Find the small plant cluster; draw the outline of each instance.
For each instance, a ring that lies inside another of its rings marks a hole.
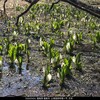
[[[79,53],[75,56],[71,57],[67,59],[68,58],[64,58],[64,60],[61,64],[62,56],[58,51],[59,50],[54,49],[54,41],[55,40],[51,39],[49,44],[48,42],[42,40],[42,38],[40,38],[40,47],[42,48],[43,52],[44,55],[45,53],[46,57],[48,57],[50,59],[50,63],[53,64],[50,66],[46,68],[48,69],[45,69],[45,73],[44,77],[43,84],[44,87],[48,87],[47,83],[50,81],[47,81],[47,77],[49,77],[49,75],[51,80],[51,76],[52,77],[50,73],[50,68],[51,66],[55,69],[57,69],[57,76],[58,76],[60,81],[60,85],[61,87],[65,85],[64,84],[66,76],[70,76],[71,74],[72,66],[72,62],[75,64],[76,68],[76,69],[81,71],[82,69],[81,54],[82,53]],[[67,44],[67,48],[66,48],[68,53],[72,53],[72,51],[70,51],[74,48],[72,47],[71,49],[71,45],[69,41]],[[76,42],[73,38],[73,42],[72,43],[75,41]],[[69,46],[68,44],[69,42]]]
[[[53,48],[54,44],[54,39],[50,39],[50,43],[49,43],[45,41],[41,40],[41,37],[40,40],[40,45],[42,49],[44,54],[48,57],[49,57],[50,61],[50,62],[55,69],[58,65],[59,66],[60,61],[62,58],[62,56],[59,52],[59,51]]]
[[[2,43],[4,43],[4,45],[0,45],[0,49],[2,57],[3,55],[7,55],[9,58],[9,60],[10,68],[14,68],[16,64],[18,64],[19,74],[21,74],[22,70],[22,65],[25,53],[27,57],[27,62],[28,64],[30,60],[29,59],[30,55],[29,46],[29,40],[27,37],[26,42],[27,43],[23,44],[18,42],[12,43],[11,42],[8,36],[7,39],[6,37],[3,41],[2,39]],[[0,61],[1,65],[0,63],[0,70],[2,65],[2,60],[3,62],[1,55],[0,57]]]
[[[96,31],[94,35],[90,34],[91,39],[93,42],[94,49],[97,45],[97,43],[100,43],[100,32],[98,31]]]
[[[82,65],[83,67],[81,60],[81,55],[83,54],[79,53],[77,55],[72,57],[72,60],[75,65],[76,65],[76,69],[80,70],[81,72],[82,70]]]
[[[41,38],[40,39],[40,46],[43,51],[43,54],[48,57],[50,57],[50,61],[51,59],[51,50],[54,45],[54,40],[52,39],[50,39],[50,43],[47,42]]]
[[[43,82],[43,86],[44,88],[48,88],[49,86],[49,82],[51,81],[52,77],[50,70],[51,72],[50,67],[51,66],[47,66],[47,68],[43,68],[44,76]]]
[[[68,40],[65,40],[64,47],[65,48],[63,48],[66,53],[71,55],[76,45],[76,44],[80,44],[82,40],[82,32],[78,33],[72,33],[72,34]]]
[[[61,68],[58,68],[58,71],[57,76],[59,77],[60,81],[60,86],[63,86],[65,81],[65,79],[67,75],[71,75],[71,68],[72,70],[71,62],[72,60],[71,59],[67,59],[65,58],[63,63],[61,64]]]
[[[67,59],[68,58],[64,58],[63,63],[62,61],[61,65],[62,66],[57,66],[58,65],[54,63],[56,62],[56,63],[58,62],[54,61],[51,62],[55,65],[54,66],[56,66],[57,72],[57,76],[59,79],[59,83],[61,87],[63,87],[65,82],[65,78],[68,76],[71,76],[72,74],[72,70],[73,68],[72,63],[74,63],[74,66],[75,64],[77,70],[82,71],[82,65],[83,67],[81,60],[81,53],[79,53],[75,56],[71,57]],[[48,68],[47,66],[47,70],[46,68],[44,72],[44,68],[43,71],[44,73],[45,71],[45,77],[44,75],[43,85],[44,87],[48,87],[47,83],[51,80],[52,76],[50,73],[50,67],[53,67],[51,66],[49,66]],[[46,80],[47,76],[48,78],[50,74],[50,80],[48,81]],[[60,65],[60,58],[59,60],[59,65]],[[56,57],[58,57],[57,55]]]

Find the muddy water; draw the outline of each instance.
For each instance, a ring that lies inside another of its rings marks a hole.
[[[18,68],[16,65],[15,69],[9,69],[9,65],[8,67],[7,64],[5,64],[6,66],[3,67],[2,71],[2,75],[0,75],[1,76],[2,76],[0,83],[0,96],[4,96],[15,95],[23,95],[24,93],[27,88],[31,88],[34,87],[34,86],[39,84],[42,78],[42,77],[35,72],[33,74],[32,68],[28,70],[26,70],[26,64],[23,64],[22,67],[23,71],[22,69],[22,75],[18,74]]]

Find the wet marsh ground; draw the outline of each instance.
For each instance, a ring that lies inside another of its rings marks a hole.
[[[28,66],[29,68],[30,69],[26,70],[27,63],[27,59],[26,55],[23,55],[22,72],[22,74],[18,74],[18,66],[16,63],[15,68],[9,68],[9,58],[7,54],[5,53],[6,49],[4,47],[3,50],[3,54],[0,55],[3,59],[3,63],[1,72],[0,73],[0,95],[1,97],[10,96],[24,96],[28,97],[33,96],[51,96],[49,97],[56,96],[100,96],[100,42],[95,44],[97,45],[94,48],[93,41],[91,38],[91,33],[94,37],[96,32],[100,32],[100,19],[93,16],[83,11],[81,11],[67,4],[68,5],[61,3],[57,5],[56,5],[49,15],[48,11],[47,13],[49,5],[45,4],[38,4],[34,7],[24,16],[23,15],[24,20],[20,21],[19,26],[20,24],[20,33],[18,33],[18,29],[17,31],[15,24],[14,26],[15,19],[14,17],[6,19],[0,19],[0,45],[5,45],[4,38],[5,40],[8,36],[10,40],[11,45],[12,44],[19,42],[24,44],[27,38],[31,40],[30,45],[29,43],[30,58],[30,62]],[[81,43],[76,45],[73,51],[74,56],[75,55],[80,52],[82,53],[81,60],[83,65],[82,70],[82,72],[76,70],[75,65],[72,64],[72,74],[70,77],[66,77],[65,80],[65,85],[63,89],[62,90],[59,84],[59,79],[57,76],[57,72],[53,69],[48,57],[44,56],[43,52],[40,47],[40,43],[39,41],[40,37],[43,37],[48,43],[50,40],[50,38],[53,38],[55,42],[54,44],[54,48],[59,51],[62,55],[62,59],[60,63],[64,60],[63,59],[68,57],[70,56],[63,51],[64,41],[68,39],[73,33],[79,33],[82,32],[83,39],[82,39]],[[52,80],[48,89],[46,90],[42,87],[43,85],[43,78],[44,74],[43,71],[43,67],[47,67],[47,65],[51,65],[51,68]],[[52,23],[56,21],[56,20],[60,21],[64,20],[64,24],[60,27],[60,25],[57,30],[52,29]],[[17,36],[13,34],[14,30],[15,31],[19,34]],[[23,8],[19,10],[18,6],[17,9],[19,11],[21,11],[25,8]],[[9,20],[11,24],[9,26]]]

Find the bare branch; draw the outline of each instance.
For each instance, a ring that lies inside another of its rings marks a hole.
[[[15,25],[18,26],[19,18],[25,14],[29,11],[31,7],[39,1],[41,0],[34,0],[29,6],[26,10],[19,15],[18,14],[17,19]]]
[[[5,15],[6,13],[6,7],[5,9],[6,2],[9,0],[5,0],[3,5],[4,13]]]
[[[53,8],[53,6],[61,1],[62,0],[57,0],[56,2],[52,3],[52,4],[49,11]]]
[[[87,12],[90,13],[90,14],[95,16],[96,17],[100,18],[100,9],[93,7],[82,2],[77,0],[76,2],[73,2],[73,0],[62,0],[60,1],[66,2],[76,7],[77,8],[78,8]],[[76,0],[74,0],[74,1],[75,1]]]
[[[98,9],[89,5],[86,4],[78,0],[58,0],[58,1],[52,4],[50,8],[50,11],[53,7],[53,6],[61,1],[68,3],[76,7],[77,8],[78,8],[87,12],[90,13],[90,14],[95,16],[96,17],[100,18],[100,9]]]
[[[57,0],[56,2],[52,3],[52,6],[51,4],[50,11],[53,7],[53,6],[61,1],[68,3],[76,7],[77,8],[78,8],[87,12],[99,18],[100,18],[100,9],[98,9],[89,5],[86,4],[78,0]],[[34,1],[30,0],[24,0],[30,3],[29,7],[23,12],[19,15],[17,17],[16,24],[15,22],[16,26],[18,26],[19,18],[29,11],[31,7],[39,1],[41,0],[32,0]],[[5,0],[3,5],[4,13],[5,15],[6,13],[6,7],[5,9],[6,2],[9,0]]]

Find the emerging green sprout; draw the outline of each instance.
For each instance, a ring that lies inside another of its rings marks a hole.
[[[31,40],[27,38],[26,40],[25,47],[25,51],[27,54],[27,50],[29,49],[29,44],[31,41]]]
[[[50,44],[44,41],[43,44],[42,48],[44,52],[43,51],[44,55],[48,56],[49,50],[50,50],[49,47],[50,49]]]
[[[47,82],[50,82],[52,78],[52,75],[49,73],[46,78]]]
[[[10,48],[8,52],[9,57],[11,62],[11,67],[15,66],[14,65],[14,62],[16,58],[16,47],[14,45],[10,44]]]
[[[64,61],[61,66],[61,70],[60,68],[58,68],[58,72],[57,75],[60,79],[60,86],[63,87],[64,86],[65,78],[68,74],[69,77],[71,74],[71,68],[72,70],[71,61],[72,61],[70,57],[70,59],[66,59],[65,57]]]
[[[59,28],[62,28],[64,26],[65,22],[64,20],[58,20],[58,18],[55,22],[55,20],[53,21],[51,26],[52,26],[53,31],[57,31],[61,29]]]
[[[90,21],[89,26],[93,31],[96,27],[96,23],[91,21]]]
[[[42,40],[41,36],[39,41],[40,43],[41,48],[43,44],[43,39]]]
[[[13,41],[17,41],[14,39],[18,36],[18,32],[14,31],[13,34]]]
[[[60,28],[60,24],[56,21],[55,20],[52,24],[52,26],[54,30],[58,30]]]
[[[78,35],[78,40],[77,40],[79,44],[81,40],[82,42],[83,38],[83,33],[81,31]]]
[[[76,69],[80,70],[81,71],[82,70],[82,66],[81,57],[81,53],[78,53],[75,58],[75,56],[72,57],[72,61],[75,63],[76,67]]]
[[[24,25],[25,30],[25,34],[28,35],[29,34],[31,29],[30,22],[26,23]]]
[[[19,23],[23,24],[24,22],[24,17],[20,17],[19,22]]]
[[[1,55],[3,51],[3,46],[1,44],[0,46],[0,51]]]
[[[11,64],[12,68],[16,62],[17,64],[18,62],[19,66],[21,66],[21,62],[22,58],[19,56],[23,56],[22,55],[24,48],[23,44],[18,43],[15,45],[10,44],[9,47],[8,55],[10,59]]]
[[[78,33],[74,33],[72,36],[73,41],[77,44],[79,44],[82,40],[82,32]]]
[[[95,34],[95,36],[91,34],[90,35],[91,39],[93,42],[94,47],[96,47],[96,44],[99,43],[100,43],[100,32],[98,30]]]
[[[6,53],[8,54],[10,42],[9,37],[8,37],[4,40],[6,48]]]
[[[45,41],[44,42],[42,38],[40,38],[40,45],[41,47],[44,52],[43,51],[44,55],[48,56],[51,56],[50,52],[51,54],[51,50],[54,44],[54,41],[51,37],[50,42],[51,43],[49,43]],[[51,58],[52,57],[50,57],[50,58]]]
[[[54,69],[55,68],[59,67],[60,61],[62,59],[62,55],[56,50],[55,49],[51,49],[51,52],[49,58],[50,56],[50,60],[51,64],[53,64]]]
[[[58,72],[57,75],[59,79],[60,77],[60,86],[63,87],[64,85],[66,74],[65,70],[66,70],[63,66],[60,70],[60,68],[58,68]]]
[[[49,82],[51,81],[52,77],[52,75],[50,73],[50,66],[47,66],[46,70],[44,67],[43,70],[44,74],[43,85],[44,88],[48,88],[49,86]]]
[[[65,41],[64,47],[64,51],[69,54],[71,54],[73,51],[75,45],[75,41],[74,40],[70,38],[69,40]]]
[[[97,43],[100,43],[100,31],[97,31],[95,37],[96,35],[96,39]]]
[[[25,51],[26,52],[25,48],[25,44],[17,43],[16,48],[16,53],[17,51],[16,56],[22,55]]]
[[[19,64],[18,63],[17,57],[14,62],[15,64]]]
[[[71,58],[67,59],[65,58],[63,63],[62,63],[61,67],[64,67],[65,69],[65,74],[70,76],[71,74],[71,68],[72,70],[71,62],[72,62]]]
[[[2,57],[0,55],[0,69],[2,65]]]
[[[94,47],[95,49],[97,41],[96,37],[92,37]]]
[[[54,39],[50,38],[50,42],[49,45],[50,43],[50,48],[52,48],[53,47],[55,42]]]
[[[13,33],[13,34],[15,37],[19,35],[18,34],[15,30]]]
[[[78,38],[77,33],[74,33],[72,37],[75,42],[79,39]]]
[[[66,49],[68,53],[69,52],[71,51],[71,43],[69,41],[66,45]]]

